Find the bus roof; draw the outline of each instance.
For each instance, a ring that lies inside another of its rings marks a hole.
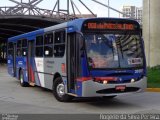
[[[12,41],[13,42],[17,40],[22,39],[29,38],[38,34],[43,34],[44,33],[44,29],[40,29],[35,31],[34,31],[23,34],[9,38],[8,37],[8,41]]]
[[[74,29],[71,31],[81,31],[82,27],[82,24],[87,20],[110,20],[111,22],[111,20],[115,21],[113,20],[125,21],[129,21],[139,25],[139,23],[135,21],[130,19],[116,18],[82,18],[74,20],[67,22],[63,23],[49,27],[45,28],[30,32],[16,36],[9,38],[8,41],[13,41],[13,42],[20,39],[26,39],[24,38],[31,39],[32,39],[32,36],[34,36],[42,34],[45,32],[48,32],[54,30],[58,30],[64,28],[72,27]]]

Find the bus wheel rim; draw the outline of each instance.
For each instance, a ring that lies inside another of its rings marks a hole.
[[[56,89],[57,93],[59,97],[62,97],[65,93],[64,88],[65,90],[64,85],[65,84],[61,83],[59,84],[58,85]]]

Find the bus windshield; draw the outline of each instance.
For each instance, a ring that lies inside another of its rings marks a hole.
[[[135,68],[143,67],[143,54],[142,49],[141,38],[139,34],[137,33],[132,32],[128,33],[129,32],[121,33],[111,32],[109,33],[90,33],[84,34],[86,46],[86,50],[88,62],[90,69],[112,69]]]

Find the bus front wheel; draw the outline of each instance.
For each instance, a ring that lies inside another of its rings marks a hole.
[[[65,87],[63,82],[61,78],[59,77],[55,79],[53,85],[53,93],[56,99],[61,102],[67,102],[72,100],[73,98],[73,97],[66,94],[65,93]]]

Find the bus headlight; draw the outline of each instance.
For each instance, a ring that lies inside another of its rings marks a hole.
[[[135,79],[131,79],[131,83],[134,83],[135,81]]]
[[[107,84],[109,82],[105,80],[104,79],[103,84]]]

